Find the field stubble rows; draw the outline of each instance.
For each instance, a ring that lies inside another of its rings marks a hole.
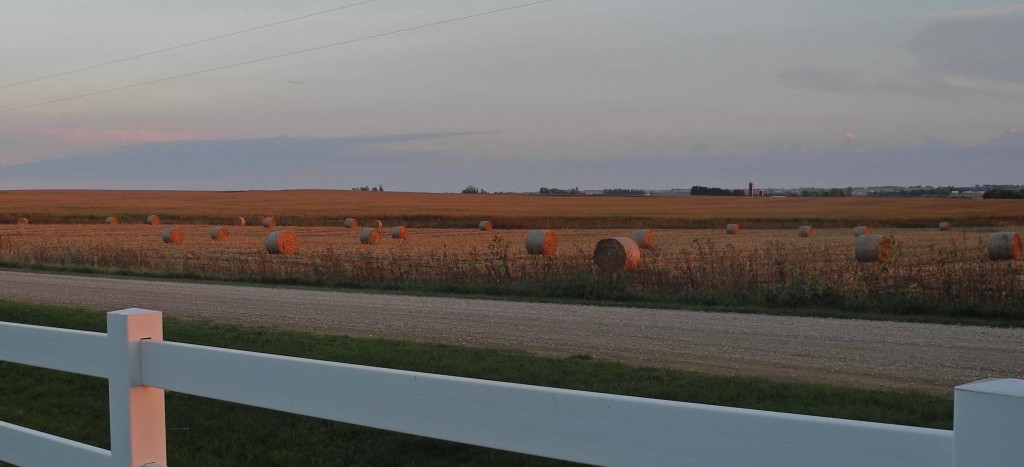
[[[385,228],[383,244],[360,245],[359,230],[333,227],[279,227],[294,231],[300,244],[297,255],[267,255],[262,242],[271,229],[256,227],[229,227],[230,237],[222,242],[209,239],[210,226],[180,225],[186,240],[178,245],[163,244],[159,235],[166,226],[131,225],[0,225],[0,261],[9,265],[52,265],[112,272],[149,272],[163,275],[367,287],[402,287],[412,285],[453,292],[506,293],[586,299],[627,301],[655,297],[680,303],[729,306],[818,307],[911,314],[941,314],[964,317],[1012,315],[1024,309],[1024,267],[1021,262],[991,262],[986,255],[987,229],[961,229],[943,232],[933,229],[878,229],[874,232],[893,236],[897,242],[894,257],[886,263],[860,264],[853,257],[855,238],[849,229],[818,229],[813,238],[800,238],[795,230],[746,230],[730,236],[722,230],[655,230],[655,249],[643,251],[641,269],[633,274],[600,275],[593,265],[594,245],[603,237],[628,236],[629,230],[590,229],[558,230],[557,256],[527,255],[524,245],[526,230],[411,229],[408,240],[390,239]]]
[[[348,216],[366,223],[377,218],[392,226],[467,228],[484,219],[493,221],[496,229],[563,228],[718,228],[737,221],[742,227],[779,228],[811,224],[817,227],[852,227],[860,223],[875,226],[932,227],[949,220],[956,226],[1003,226],[1019,224],[1024,217],[1024,204],[1018,200],[971,200],[940,198],[766,198],[686,196],[619,197],[613,196],[544,196],[511,194],[479,195],[318,190],[221,192],[41,190],[37,191],[0,191],[0,224],[26,216],[31,223],[101,223],[106,216],[116,216],[128,223],[139,222],[155,212],[168,222],[194,224],[220,223],[237,216],[245,216],[250,223],[256,223],[264,216],[272,216],[287,225],[338,225]]]

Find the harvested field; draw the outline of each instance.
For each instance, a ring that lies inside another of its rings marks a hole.
[[[593,261],[593,250],[599,239],[630,235],[630,229],[592,229],[558,230],[559,252],[551,257],[528,255],[523,244],[524,230],[410,229],[409,240],[399,241],[388,238],[372,249],[360,244],[359,231],[334,227],[290,227],[298,237],[299,251],[290,257],[273,257],[264,251],[265,228],[236,226],[228,239],[218,242],[209,239],[209,226],[181,225],[187,242],[171,247],[160,242],[159,226],[122,225],[50,225],[0,226],[0,263],[15,265],[38,264],[112,271],[140,271],[177,276],[308,283],[313,284],[382,287],[417,286],[448,291],[487,292],[604,300],[657,300],[730,306],[827,307],[856,311],[916,314],[989,315],[1024,311],[1024,263],[1017,261],[990,261],[986,253],[987,230],[980,229],[939,232],[935,228],[874,230],[897,240],[890,261],[883,264],[859,263],[854,258],[855,239],[848,229],[816,229],[814,238],[798,238],[791,230],[745,230],[742,236],[728,235],[719,228],[703,230],[655,230],[658,242],[653,250],[644,250],[640,269],[634,274],[606,276],[598,273]]]
[[[1017,225],[1024,216],[1024,202],[1017,200],[974,200],[939,198],[750,198],[690,196],[660,197],[480,195],[312,190],[229,192],[40,190],[0,192],[0,223],[27,216],[35,224],[58,223],[100,223],[106,215],[118,216],[123,223],[141,223],[151,213],[159,212],[164,224],[228,224],[240,214],[257,221],[265,216],[275,217],[282,226],[339,225],[346,216],[367,224],[378,218],[386,225],[405,225],[411,228],[436,227],[476,228],[483,218],[493,222],[495,229],[638,228],[721,228],[730,223],[740,224],[745,230],[763,228],[793,229],[804,223],[820,228],[869,225],[876,229],[887,227],[934,227],[945,220],[957,227]]]
[[[409,228],[416,238],[405,242],[383,241],[392,248],[369,250],[360,247],[360,231],[333,227],[290,227],[302,241],[301,253],[312,254],[330,252],[341,254],[360,254],[374,250],[379,255],[402,253],[426,258],[444,250],[454,261],[471,260],[493,243],[509,243],[509,257],[530,258],[522,244],[528,230],[498,230],[487,232],[471,229]],[[0,236],[9,240],[4,253],[49,245],[97,251],[114,245],[136,251],[141,258],[171,259],[158,236],[165,227],[144,225],[36,225],[0,226]],[[730,236],[720,229],[654,230],[657,236],[656,255],[662,260],[673,257],[684,259],[696,242],[708,242],[733,250],[741,257],[750,256],[767,245],[800,246],[811,245],[833,251],[834,257],[822,258],[822,262],[843,261],[844,250],[848,261],[853,264],[855,240],[846,229],[816,229],[814,239],[799,239],[789,230],[745,230],[742,236]],[[919,265],[935,259],[939,249],[956,243],[955,248],[962,261],[987,261],[986,244],[990,230],[980,229],[967,232],[940,232],[933,229],[905,229],[893,228],[877,231],[898,238],[903,257]],[[209,241],[210,225],[182,225],[181,229],[191,241],[187,247],[190,255],[206,257],[213,261],[226,258],[241,258],[261,253],[267,230],[261,227],[249,226],[232,227],[230,238],[222,242]],[[630,237],[630,229],[573,229],[553,231],[558,235],[559,251],[591,253],[598,240],[611,237]],[[1024,231],[1022,226],[1015,230]]]

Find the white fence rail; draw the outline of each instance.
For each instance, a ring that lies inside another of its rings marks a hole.
[[[383,429],[559,459],[602,465],[734,466],[818,466],[933,467],[1020,466],[1024,455],[1024,380],[983,381],[955,388],[955,430],[938,430],[676,402],[496,382],[271,355],[162,341],[159,312],[134,309],[108,313],[108,334],[0,323],[0,360],[108,378],[110,383],[111,451],[101,449],[0,422],[0,460],[27,466],[73,465],[134,466],[166,464],[163,389],[171,391]]]

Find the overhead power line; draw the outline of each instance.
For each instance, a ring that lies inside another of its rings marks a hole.
[[[421,25],[401,29],[319,46],[246,61],[149,81],[63,98],[0,110],[0,114],[94,96],[168,81],[242,66],[310,52],[338,46],[350,44],[402,33],[476,18],[524,8],[554,1],[555,0],[542,0],[509,7]]]
[[[144,53],[111,61],[41,77],[5,85],[0,85],[0,89],[5,89],[67,75],[129,61],[149,56],[216,40],[246,33],[279,25],[325,14],[354,7],[368,3],[371,3],[377,0],[367,0],[361,2],[288,19],[221,35],[174,46],[154,51]]]

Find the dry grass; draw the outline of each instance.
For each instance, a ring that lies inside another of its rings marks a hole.
[[[594,248],[599,239],[629,235],[629,229],[558,230],[559,253],[551,257],[528,255],[523,244],[524,230],[482,232],[475,229],[411,229],[407,241],[387,239],[373,249],[359,243],[359,231],[334,227],[292,227],[300,242],[297,254],[286,257],[267,255],[263,243],[266,230],[259,227],[235,227],[226,241],[209,240],[209,226],[181,226],[189,242],[174,247],[161,243],[158,226],[124,225],[52,225],[0,226],[0,262],[19,265],[36,264],[110,271],[138,271],[177,276],[369,287],[424,287],[434,290],[524,294],[589,299],[656,300],[728,306],[827,307],[853,310],[923,314],[943,313],[970,316],[1024,309],[1024,262],[992,262],[986,255],[987,232],[981,229],[940,232],[933,227],[918,229],[876,229],[896,239],[891,259],[883,264],[859,264],[854,257],[855,240],[848,229],[816,229],[815,238],[799,238],[791,230],[746,230],[741,236],[728,235],[719,228],[703,230],[657,230],[657,247],[643,252],[641,268],[635,274],[610,276],[600,275],[593,262]]]
[[[806,223],[818,228],[855,226],[934,227],[941,221],[948,221],[959,227],[1017,225],[1024,216],[1024,204],[1017,200],[834,198],[635,197],[432,194],[319,190],[227,192],[141,191],[0,191],[0,222],[10,222],[19,217],[33,218],[33,223],[99,223],[107,215],[119,216],[124,223],[142,222],[148,214],[159,212],[165,223],[226,224],[242,213],[254,223],[266,216],[276,217],[281,225],[339,225],[345,217],[352,217],[364,224],[378,218],[388,225],[405,225],[411,227],[476,227],[481,219],[490,219],[496,228],[538,229],[545,228],[719,228],[729,223],[739,223],[745,228],[793,228]]]

